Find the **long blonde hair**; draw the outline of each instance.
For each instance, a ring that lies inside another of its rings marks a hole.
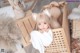
[[[49,24],[49,25],[51,29],[51,22],[49,17],[43,13],[39,13],[37,16],[36,21],[36,28],[34,29],[39,30],[37,25],[39,25],[37,24],[41,21],[43,21]]]

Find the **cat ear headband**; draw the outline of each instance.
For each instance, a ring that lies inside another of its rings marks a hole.
[[[49,17],[50,19],[51,16],[48,10],[46,8],[41,14],[45,14],[44,15]],[[40,14],[39,14],[37,13],[32,13],[32,17],[35,22],[36,20]]]
[[[38,15],[37,13],[32,13],[32,17],[35,22]]]
[[[51,17],[51,15],[49,11],[49,10],[54,4],[54,6],[58,6],[60,5],[56,2],[54,1],[49,4],[42,7],[44,8],[41,9],[45,15],[48,15],[46,16]]]
[[[50,18],[51,18],[51,15],[48,9],[45,9],[45,11],[44,9],[42,13],[46,15]],[[38,14],[36,13],[32,13],[33,20],[37,21],[36,20],[36,19],[38,16]]]
[[[44,6],[42,9],[43,13],[50,17],[51,17],[51,15],[49,11],[50,8],[55,7],[61,7],[59,6],[63,7],[63,6],[68,3],[65,2],[59,2],[59,3],[54,1],[52,2],[48,5]]]
[[[54,1],[55,2],[52,2],[48,5],[44,6],[42,9],[43,12],[41,13],[43,13],[49,17],[51,17],[51,15],[48,9],[52,7],[52,6],[59,7],[61,4],[61,6],[65,4],[65,2],[60,2],[58,3]],[[32,13],[32,16],[35,21],[36,21],[36,19],[38,15],[37,13]]]

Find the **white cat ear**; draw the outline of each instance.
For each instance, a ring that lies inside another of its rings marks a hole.
[[[36,20],[37,16],[37,13],[32,13],[33,20],[37,21]]]
[[[49,9],[45,9],[44,11],[43,9],[43,13],[50,17],[51,17],[51,15],[48,10]]]

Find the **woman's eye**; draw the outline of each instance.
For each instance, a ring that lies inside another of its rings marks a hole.
[[[42,25],[40,23],[37,25]]]
[[[46,24],[46,22],[43,23]]]

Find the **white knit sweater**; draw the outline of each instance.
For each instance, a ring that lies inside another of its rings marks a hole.
[[[50,29],[48,32],[44,32],[42,33],[38,31],[33,31],[30,33],[31,37],[31,40],[30,40],[32,44],[35,49],[39,50],[40,53],[44,53],[45,49],[44,46],[49,46],[53,40],[52,31]]]

